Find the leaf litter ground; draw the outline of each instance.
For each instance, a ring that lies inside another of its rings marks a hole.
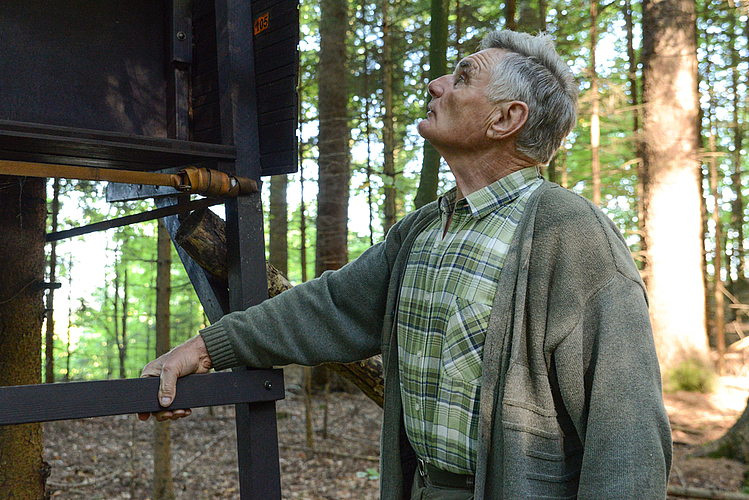
[[[376,500],[379,494],[378,464],[381,409],[361,394],[331,393],[328,402],[327,438],[323,438],[325,401],[321,395],[313,398],[314,451],[306,448],[304,399],[300,394],[287,392],[286,398],[277,404],[282,492],[284,499],[317,500]],[[47,486],[53,499],[78,500],[152,499],[153,423],[139,422],[134,415],[113,417],[48,423],[44,425],[45,458],[53,468]],[[749,393],[749,379],[745,377],[723,377],[715,394],[680,392],[665,395],[665,403],[673,426],[674,456],[671,485],[718,489],[737,492],[745,490],[747,465],[732,460],[689,457],[689,453],[701,444],[720,437],[737,419],[745,407]],[[172,469],[176,498],[185,500],[238,499],[238,472],[236,464],[236,440],[233,407],[219,407],[212,409],[195,409],[191,417],[172,423]]]

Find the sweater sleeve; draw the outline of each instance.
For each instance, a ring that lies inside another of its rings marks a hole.
[[[556,348],[554,359],[561,395],[583,445],[583,450],[578,499],[665,498],[668,476],[671,464],[671,433],[662,398],[660,374],[644,294],[638,283],[618,275],[591,300],[587,320]]]
[[[337,271],[328,271],[318,278],[296,286],[260,304],[241,311],[230,313],[200,332],[205,342],[214,367],[219,370],[237,366],[261,368],[284,365],[293,363],[311,366],[327,362],[350,362],[367,358],[381,352],[383,326],[389,297],[393,292],[391,281],[394,263],[401,249],[402,240],[421,214],[413,213],[400,221],[392,228],[383,242],[368,249],[358,258]]]

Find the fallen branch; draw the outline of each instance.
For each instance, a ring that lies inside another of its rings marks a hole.
[[[667,493],[671,496],[686,498],[692,498],[712,500],[749,500],[749,495],[743,493],[726,491],[722,490],[691,487],[669,486]]]

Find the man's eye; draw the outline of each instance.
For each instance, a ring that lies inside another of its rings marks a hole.
[[[455,84],[462,83],[464,83],[466,79],[465,80],[465,75],[458,75],[455,80]]]

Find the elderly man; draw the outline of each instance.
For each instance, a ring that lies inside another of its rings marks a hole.
[[[662,399],[659,370],[650,326],[644,287],[620,233],[607,217],[588,201],[541,178],[536,167],[548,162],[575,124],[577,91],[573,77],[547,37],[500,31],[487,35],[479,52],[462,59],[454,73],[431,81],[428,116],[418,125],[419,133],[441,153],[455,177],[457,188],[398,222],[383,241],[340,270],[327,273],[248,310],[229,314],[183,345],[145,366],[144,376],[161,376],[160,396],[165,407],[173,400],[177,376],[242,365],[265,367],[295,363],[347,362],[382,353],[385,373],[385,405],[382,437],[381,492],[382,499],[514,499],[529,498],[664,499],[671,458],[670,430]],[[179,418],[189,411],[164,411],[157,418]]]

